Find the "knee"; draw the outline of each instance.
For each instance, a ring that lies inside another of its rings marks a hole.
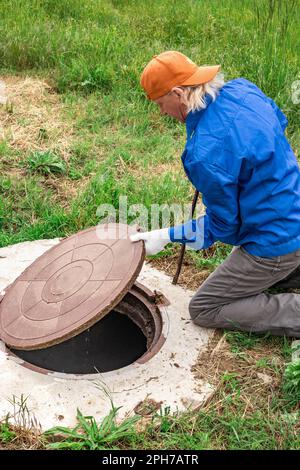
[[[196,297],[192,297],[192,298],[189,304],[189,310],[190,316],[193,322],[198,325],[204,327],[213,327],[213,315],[211,311],[206,307],[202,305],[201,306],[201,301]]]

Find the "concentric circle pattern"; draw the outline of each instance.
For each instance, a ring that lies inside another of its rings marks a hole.
[[[0,305],[0,337],[9,346],[19,349],[38,349],[62,342],[91,326],[111,310],[121,299],[132,286],[141,268],[144,258],[144,242],[131,242],[128,236],[136,230],[124,224],[103,224],[80,232],[62,241],[45,253],[23,272],[9,288]]]

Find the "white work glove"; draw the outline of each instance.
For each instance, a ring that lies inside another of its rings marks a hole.
[[[134,242],[142,240],[145,242],[146,255],[154,255],[158,253],[163,250],[165,246],[170,242],[169,229],[165,228],[163,229],[150,231],[148,232],[139,232],[130,236],[131,241]]]

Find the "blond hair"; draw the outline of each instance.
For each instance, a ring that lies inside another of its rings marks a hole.
[[[225,83],[224,77],[223,73],[219,72],[211,81],[200,85],[192,86],[184,86],[180,87],[184,92],[184,96],[183,98],[187,107],[187,112],[193,111],[192,112],[207,108],[206,107],[205,96],[206,94],[211,96],[214,102],[218,95],[219,91]]]

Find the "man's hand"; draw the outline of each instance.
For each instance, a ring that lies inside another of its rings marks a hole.
[[[165,246],[170,242],[169,229],[165,228],[160,230],[155,230],[147,232],[139,232],[130,236],[131,241],[134,242],[142,240],[145,242],[146,255],[153,255],[158,253],[163,250]]]

